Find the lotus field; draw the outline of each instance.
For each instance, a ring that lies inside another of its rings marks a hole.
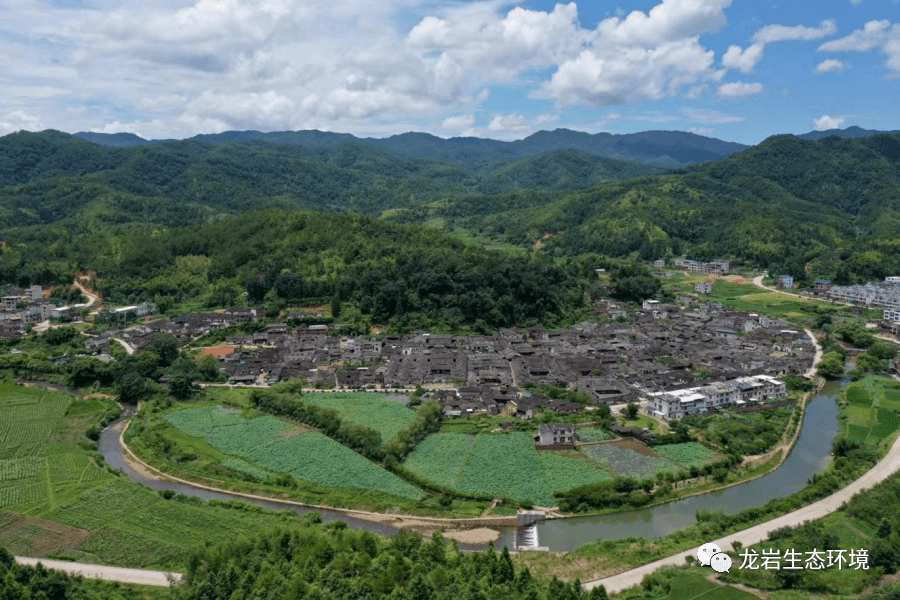
[[[198,407],[170,413],[164,417],[167,421],[188,435],[201,438],[218,451],[248,461],[253,466],[274,473],[288,473],[299,479],[329,488],[371,490],[410,499],[420,499],[423,495],[421,491],[337,442],[318,432],[305,430],[267,415],[249,419],[243,417],[240,412],[217,407]],[[230,462],[227,466],[235,467],[238,463]]]
[[[463,492],[510,497],[517,500],[531,501],[539,505],[552,506],[554,493],[563,491],[579,485],[604,481],[612,476],[607,469],[582,459],[548,451],[537,452],[530,435],[518,433],[471,435],[455,433],[439,433],[426,438],[405,462],[406,467],[422,477]]]
[[[414,421],[415,417],[414,411],[406,407],[406,403],[386,398],[383,394],[373,393],[312,393],[302,396],[303,401],[320,406],[334,408],[339,414],[342,420],[355,424],[366,426],[379,432],[384,443],[395,437],[399,431]]]

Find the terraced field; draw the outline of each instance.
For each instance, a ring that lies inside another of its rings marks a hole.
[[[624,439],[614,442],[582,447],[582,450],[598,463],[607,467],[620,476],[640,479],[651,478],[660,472],[676,472],[680,467],[674,463],[658,455],[648,448],[631,439]]]
[[[360,393],[335,393],[307,394],[302,397],[303,401],[320,406],[334,408],[339,414],[342,420],[352,423],[366,426],[379,432],[384,443],[394,438],[398,432],[414,421],[415,413],[402,402],[386,398],[384,394],[358,392]]]
[[[372,490],[410,499],[420,499],[423,493],[403,480],[321,433],[303,429],[267,415],[249,419],[243,417],[239,411],[216,407],[196,407],[167,414],[164,419],[184,433],[202,439],[219,452],[245,460],[252,466],[273,473],[288,473],[299,479],[330,488]]]
[[[562,453],[536,450],[532,439],[525,433],[489,434],[474,436],[456,433],[438,433],[425,439],[406,461],[405,466],[420,476],[435,482],[464,492],[496,496],[508,496],[517,500],[532,501],[540,505],[554,505],[553,493],[588,483],[596,483],[612,478],[610,471],[587,460],[577,452]]]
[[[700,467],[720,459],[722,455],[696,442],[688,442],[688,443],[664,445],[654,447],[654,451],[661,456],[683,467],[689,469],[694,466]]]

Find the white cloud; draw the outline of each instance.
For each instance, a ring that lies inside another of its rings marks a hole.
[[[752,83],[740,82],[733,82],[721,85],[717,90],[717,94],[722,97],[732,99],[741,98],[760,93],[764,90],[762,83],[756,82]]]
[[[862,3],[864,1],[862,0],[850,0],[852,5],[856,6]]]
[[[0,134],[5,134],[21,130],[36,131],[43,130],[44,126],[38,117],[21,110],[16,110],[7,113],[0,117]]]
[[[723,66],[730,68],[736,69],[744,73],[750,73],[763,57],[764,44],[754,44],[742,50],[738,45],[731,45],[723,56],[722,61]]]
[[[471,129],[474,125],[476,120],[473,115],[457,115],[446,118],[439,127],[444,130],[457,132]]]
[[[816,131],[822,131],[840,128],[845,120],[845,118],[841,116],[829,115],[826,114],[814,120],[814,127]]]
[[[824,51],[867,51],[882,44],[887,38],[890,33],[890,22],[885,20],[867,22],[862,29],[857,30],[845,37],[827,42],[819,46],[819,50]]]
[[[831,59],[821,62],[816,68],[816,73],[828,73],[833,72],[840,71],[846,68],[846,65],[842,61]]]
[[[648,12],[633,11],[624,18],[612,17],[603,20],[584,40],[582,49],[577,55],[562,62],[551,78],[542,88],[543,96],[555,99],[560,106],[581,105],[599,107],[619,105],[644,100],[658,100],[675,95],[685,86],[698,84],[721,76],[713,67],[713,53],[700,44],[698,36],[702,33],[720,28],[726,22],[724,10],[732,0],[664,0]]]
[[[716,129],[713,127],[692,127],[688,130],[692,133],[699,135],[705,136],[709,136],[715,133]]]
[[[683,108],[682,113],[690,120],[703,124],[722,124],[746,121],[744,117],[727,114],[713,109],[697,108]]]
[[[837,28],[836,23],[832,20],[821,21],[820,27],[815,28],[799,26],[768,25],[757,31],[753,36],[753,44],[744,49],[736,45],[731,45],[722,57],[722,63],[725,67],[739,70],[743,73],[750,73],[763,57],[765,46],[772,43],[797,40],[804,41],[820,39],[836,32]]]
[[[836,23],[832,20],[821,21],[819,28],[813,28],[802,26],[793,26],[771,25],[764,27],[756,32],[753,37],[754,42],[760,44],[767,44],[775,42],[794,40],[806,41],[820,39],[836,32],[837,28]]]
[[[888,20],[868,21],[862,29],[856,30],[848,36],[819,45],[819,51],[838,52],[854,51],[861,52],[868,51],[878,47],[886,57],[885,66],[896,74],[900,74],[900,24],[891,24]]]

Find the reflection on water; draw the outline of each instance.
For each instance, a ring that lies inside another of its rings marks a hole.
[[[548,520],[525,529],[504,531],[496,545],[546,546],[552,551],[568,551],[582,544],[602,539],[618,539],[628,537],[658,538],[693,524],[697,510],[722,510],[727,514],[733,514],[748,508],[762,506],[771,499],[790,495],[802,489],[813,474],[824,469],[830,461],[831,442],[838,432],[837,406],[833,398],[841,385],[830,382],[808,405],[800,436],[792,452],[781,466],[770,474],[743,484],[666,504],[629,512],[598,516]],[[99,441],[99,449],[109,464],[124,471],[132,481],[142,483],[155,490],[168,490],[205,499],[229,500],[235,497],[172,482],[163,482],[144,477],[129,467],[123,457],[119,436],[124,423],[120,420],[103,431]],[[259,500],[246,500],[273,510],[293,510],[298,513],[318,512],[324,521],[342,520],[350,526],[389,535],[396,533],[396,528],[351,517],[338,512],[297,507]]]

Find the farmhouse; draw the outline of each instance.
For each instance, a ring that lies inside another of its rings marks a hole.
[[[575,447],[574,425],[570,424],[544,424],[539,427],[535,440],[536,445],[541,446],[568,446]]]
[[[652,393],[648,394],[648,404],[646,409],[649,414],[669,420],[678,420],[688,415],[703,413],[710,410],[735,404],[742,404],[759,402],[765,399],[780,399],[787,396],[785,383],[773,377],[765,375],[741,377],[729,381],[712,383],[706,386]]]

